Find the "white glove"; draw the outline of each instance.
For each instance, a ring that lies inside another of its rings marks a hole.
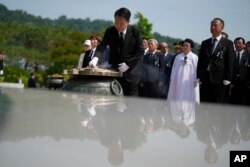
[[[0,70],[0,75],[3,75],[3,70]]]
[[[128,70],[129,69],[129,65],[128,67],[126,63],[122,63],[118,64],[119,67],[118,68],[120,72],[124,72]]]
[[[92,67],[96,67],[98,60],[98,59],[99,58],[95,57],[89,62],[89,66]]]
[[[230,84],[232,82],[225,80],[223,80],[223,83],[225,86]]]

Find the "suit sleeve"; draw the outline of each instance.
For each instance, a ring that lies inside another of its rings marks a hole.
[[[233,42],[229,40],[228,42],[227,53],[225,57],[224,63],[225,69],[224,76],[224,80],[231,81],[232,81],[233,73],[233,57],[234,51]]]
[[[135,29],[134,33],[134,37],[135,39],[133,40],[136,40],[136,45],[134,49],[134,53],[133,55],[129,55],[129,58],[127,59],[125,59],[125,63],[131,68],[129,69],[133,69],[137,64],[143,55],[144,53],[143,44],[140,32],[139,30]]]
[[[104,34],[104,36],[101,43],[97,46],[96,51],[94,57],[98,57],[100,63],[100,60],[102,60],[102,57],[103,53],[106,49],[109,43],[109,37],[110,29],[107,29]]]
[[[203,61],[204,57],[204,52],[205,52],[204,48],[205,50],[204,43],[205,42],[202,42],[199,54],[199,57],[197,67],[197,77],[195,78],[202,80],[202,76],[203,66],[204,62],[203,64],[204,59]]]

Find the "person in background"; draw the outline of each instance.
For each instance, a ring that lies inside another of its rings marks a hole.
[[[172,70],[170,84],[168,95],[168,101],[172,101],[189,102],[194,106],[195,102],[199,103],[200,102],[199,95],[199,85],[197,82],[196,77],[196,73],[198,60],[198,56],[192,52],[192,48],[194,47],[194,42],[190,39],[185,39],[182,44],[182,53],[178,54],[175,59]]]
[[[235,49],[236,49],[233,56],[233,79],[231,85],[231,103],[234,104],[239,104],[246,105],[247,101],[247,90],[248,70],[248,59],[249,59],[246,51],[245,50],[245,39],[241,37],[237,37],[234,41]]]
[[[197,77],[200,82],[200,89],[201,101],[206,102],[225,103],[226,98],[230,88],[230,84],[232,79],[233,73],[233,57],[234,49],[232,41],[222,37],[222,32],[224,28],[224,21],[220,18],[215,18],[211,21],[210,30],[212,37],[203,41],[201,45],[197,70]]]
[[[144,55],[148,54],[147,53],[149,48],[148,47],[148,38],[144,37],[143,36],[143,41]]]
[[[173,46],[174,48],[174,55],[171,62],[171,65],[172,67],[176,56],[183,51],[181,49],[181,43],[183,42],[174,42]]]
[[[248,61],[247,65],[248,63],[248,67],[247,74],[248,72],[247,76],[248,80],[247,78],[247,105],[250,105],[250,41],[247,41],[246,44],[245,50],[248,56],[247,55],[248,59],[247,63]]]
[[[0,50],[0,76],[3,75],[4,71],[3,70],[4,65],[3,64],[3,54]]]
[[[227,33],[225,32],[220,33],[222,34],[222,37],[228,39],[229,37]]]
[[[32,72],[30,75],[30,76],[28,80],[28,88],[36,88],[37,86],[36,85],[35,74]]]
[[[169,45],[165,42],[163,42],[160,44],[160,48],[162,56],[162,61],[161,65],[162,63],[163,76],[162,81],[163,79],[163,83],[161,91],[161,98],[167,99],[168,92],[169,88],[171,72],[172,68],[172,64],[171,63],[173,58],[173,54],[172,56],[168,51],[169,51],[168,46]]]
[[[135,26],[129,25],[131,14],[128,8],[120,8],[115,12],[114,17],[115,21],[115,25],[107,28],[102,41],[98,46],[95,53],[94,57],[89,63],[89,67],[95,67],[102,57],[104,51],[105,51],[108,45],[110,49],[110,56],[109,61],[113,69],[116,69],[123,73],[122,77],[118,79],[123,89],[124,96],[138,96],[139,70],[139,62],[144,52],[141,34],[139,30]]]
[[[143,40],[144,56],[142,56],[139,64],[140,66],[140,77],[141,79],[141,75],[143,75],[143,57],[147,54],[149,49],[148,46],[148,38],[144,37],[141,39]],[[145,92],[143,82],[140,80],[138,86],[138,96],[141,97],[145,97],[144,92]]]
[[[97,46],[99,45],[102,40],[99,36],[96,36],[94,35],[90,37],[92,49],[85,52],[85,55],[83,61],[82,68],[85,68],[89,66],[89,63],[93,58],[96,51]]]
[[[159,89],[161,88],[163,84],[162,69],[162,57],[161,53],[157,52],[158,44],[157,40],[153,39],[149,39],[148,42],[149,49],[147,54],[143,57],[142,66],[141,84],[140,82],[141,86],[143,86],[144,95],[145,97],[154,98],[160,98],[161,92],[163,90]]]
[[[84,41],[83,45],[84,49],[84,53],[81,54],[79,58],[78,65],[78,69],[81,69],[82,67],[83,61],[85,54],[85,52],[92,49],[91,43],[92,42],[88,39]]]
[[[175,56],[182,52],[181,46],[182,42],[176,42],[173,44],[174,50],[175,55],[173,56]]]

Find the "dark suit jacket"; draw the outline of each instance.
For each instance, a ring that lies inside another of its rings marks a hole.
[[[240,62],[237,61],[236,52],[234,52],[233,59],[233,83],[234,83],[240,80],[242,81],[246,81],[248,78],[248,61],[249,57],[245,51],[244,51],[240,60]]]
[[[162,59],[163,55],[161,53],[157,52],[155,54],[151,56],[148,52],[145,56],[144,54],[143,61],[142,76],[141,80],[144,82],[148,82],[155,83],[163,80],[163,75],[162,77],[163,72],[162,67],[163,60]]]
[[[109,28],[108,28],[105,33],[102,41],[99,45],[96,50],[95,55],[96,56],[100,59],[102,58],[102,54],[105,50],[107,46],[108,45],[109,45],[110,51],[109,63],[111,64],[114,69],[118,68],[118,64],[125,62],[129,67],[129,69],[127,73],[131,72],[135,66],[137,66],[138,63],[141,57],[144,53],[143,45],[142,40],[140,33],[140,31],[136,28],[132,26],[129,26],[128,25],[124,43],[123,49],[121,52],[119,45],[119,34],[115,27],[113,26]]]
[[[206,71],[207,73],[208,66],[210,63],[210,67],[209,74],[211,83],[220,84],[225,80],[231,81],[232,80],[233,70],[233,55],[234,51],[233,42],[225,38],[221,38],[216,47],[214,50],[213,55],[211,52],[212,38],[210,38],[204,41],[203,41],[201,45],[199,57],[197,69],[197,78],[199,78],[201,82],[205,81]]]
[[[84,68],[88,66],[90,61],[91,61],[91,56],[90,58],[91,54],[90,56],[92,50],[87,50],[84,55],[82,66],[82,68]]]
[[[164,82],[169,83],[170,81],[170,79],[172,67],[173,63],[172,65],[172,61],[174,57],[174,56],[170,54],[165,55],[167,56],[162,55],[162,60],[161,58],[162,62],[162,68],[163,72]]]

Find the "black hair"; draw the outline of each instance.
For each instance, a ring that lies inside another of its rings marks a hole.
[[[192,49],[193,47],[194,49],[194,43],[192,39],[186,38],[185,40],[181,42],[181,45],[185,44],[183,43],[185,42],[190,43]]]
[[[219,20],[222,24],[224,29],[224,27],[225,23],[223,19],[219,18],[215,18],[211,21],[211,25],[214,21]]]
[[[101,43],[102,39],[102,38],[96,35],[92,35],[90,38],[90,40],[95,39],[100,43]]]
[[[242,40],[244,45],[245,43],[245,39],[242,37],[237,37],[236,39],[235,37],[234,43],[239,40]]]
[[[130,13],[129,9],[123,7],[123,8],[118,9],[115,13],[114,16],[115,18],[117,16],[125,18],[128,22],[129,21],[131,16],[131,11]]]

